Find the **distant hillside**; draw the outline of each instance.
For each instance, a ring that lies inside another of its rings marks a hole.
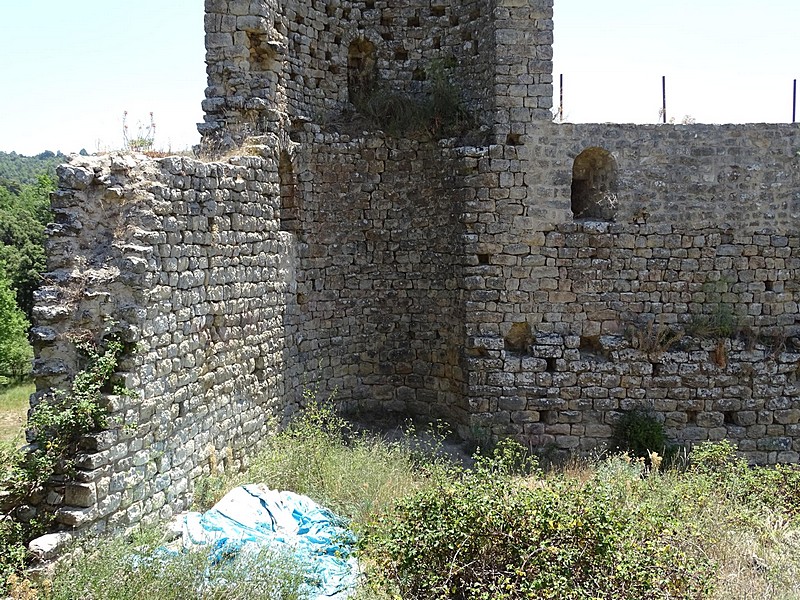
[[[34,157],[23,156],[15,152],[7,153],[0,151],[0,180],[4,180],[8,183],[20,185],[32,185],[37,183],[38,175],[47,174],[52,180],[56,180],[55,170],[58,165],[66,161],[66,156],[60,152],[56,153],[50,151],[46,151]]]

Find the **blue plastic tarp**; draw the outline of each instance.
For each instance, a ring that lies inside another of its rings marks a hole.
[[[356,586],[359,569],[354,553],[355,537],[341,518],[307,497],[290,492],[271,490],[262,485],[246,485],[230,491],[211,509],[204,513],[187,513],[182,520],[182,544],[185,549],[209,545],[212,549],[212,560],[226,560],[241,552],[258,552],[267,549],[291,553],[299,564],[306,568],[306,593],[315,600],[345,599]]]

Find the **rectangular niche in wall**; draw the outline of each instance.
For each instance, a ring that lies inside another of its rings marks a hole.
[[[377,79],[377,68],[376,49],[373,43],[365,39],[356,39],[350,44],[348,52],[348,87],[349,101],[358,107],[373,92]]]

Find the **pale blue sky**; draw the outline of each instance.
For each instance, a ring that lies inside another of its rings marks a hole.
[[[204,55],[203,0],[0,0],[0,150],[34,154],[46,149],[76,152],[82,148],[90,152],[122,146],[122,115],[127,109],[130,128],[148,120],[150,111],[155,112],[157,146],[183,149],[199,141],[195,123],[202,120],[201,103],[206,85]]]
[[[131,128],[154,112],[157,126],[156,146],[183,150],[198,141],[195,124],[203,118],[200,107],[205,86],[202,0],[71,0],[0,0],[0,150],[36,154],[46,149],[74,152],[84,148],[91,152],[122,146],[122,115],[127,109]],[[667,75],[667,115],[681,121],[686,114],[701,122],[784,122],[791,119],[792,80],[800,77],[799,0],[605,0],[555,0],[555,74],[557,106],[558,74],[565,73],[565,116],[573,122],[658,122],[661,103],[661,75]]]
[[[652,123],[658,121],[661,104],[661,76],[667,77],[667,115],[679,122],[687,115],[706,123],[759,122],[789,122],[792,116],[792,83],[800,74],[800,2],[796,0],[608,0],[556,0],[554,58],[555,102],[558,106],[558,74],[564,73],[565,117],[576,122],[627,122]]]

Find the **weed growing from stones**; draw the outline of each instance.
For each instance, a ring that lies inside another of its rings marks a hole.
[[[672,457],[677,450],[669,443],[663,423],[656,419],[654,415],[643,410],[632,410],[622,414],[614,426],[609,444],[609,450],[615,453],[627,452],[638,458],[649,458],[652,453],[658,453],[662,456]]]
[[[68,475],[72,468],[72,460],[82,436],[106,428],[107,411],[102,402],[102,395],[110,383],[124,349],[123,342],[112,336],[99,345],[87,340],[79,342],[78,346],[87,359],[88,365],[76,374],[69,391],[58,390],[42,400],[31,410],[28,422],[32,445],[24,451],[10,445],[0,446],[0,592],[9,575],[23,569],[27,558],[26,543],[44,532],[50,523],[51,515],[35,513],[33,517],[28,503],[37,496],[41,497],[46,483],[57,472]]]
[[[427,70],[430,80],[429,93],[419,98],[394,91],[382,85],[376,85],[356,101],[356,108],[376,126],[384,129],[391,135],[421,134],[436,139],[444,137],[458,135],[465,132],[474,126],[474,122],[461,103],[458,90],[450,81],[443,63],[432,63]]]

